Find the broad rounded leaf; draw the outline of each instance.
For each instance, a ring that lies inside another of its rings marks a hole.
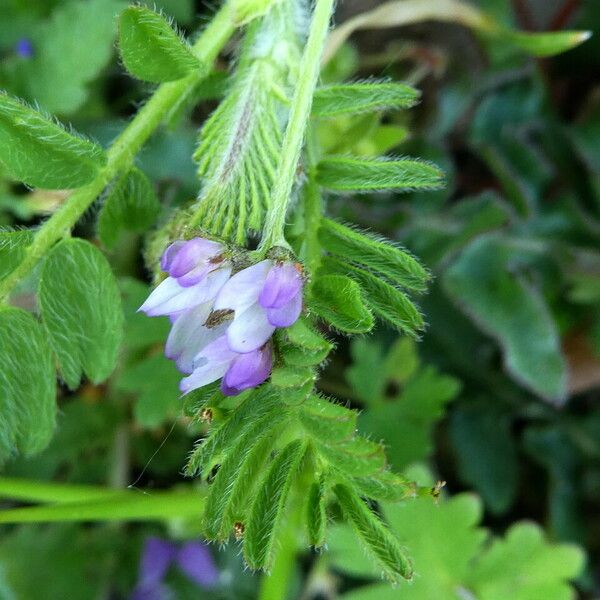
[[[43,449],[49,442],[54,429],[56,413],[55,395],[56,385],[52,354],[44,331],[30,314],[20,309],[8,308],[0,310],[0,415],[0,463],[17,452],[27,455],[33,454]]]
[[[164,17],[146,8],[137,6],[128,8],[121,13],[119,20],[119,42],[121,55],[123,62],[130,73],[141,80],[157,83],[181,79],[200,67],[200,62],[192,53],[191,49],[173,29]]]
[[[39,299],[43,321],[49,334],[51,345],[57,356],[61,373],[70,388],[75,390],[84,374],[97,384],[109,376],[115,365],[123,332],[123,315],[118,287],[106,260],[99,250],[87,242],[77,239],[62,241],[52,249],[43,264],[39,287]]]
[[[0,92],[0,166],[4,168],[10,177],[32,186],[50,189],[68,189],[80,187],[91,181],[105,163],[106,159],[104,153],[100,147],[88,140],[69,133],[61,126],[18,100]]]

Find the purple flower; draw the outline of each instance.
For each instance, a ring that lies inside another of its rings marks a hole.
[[[20,38],[15,45],[15,53],[19,56],[23,58],[31,58],[33,55],[33,46],[31,42],[28,38]]]
[[[274,264],[272,260],[264,260],[233,275],[216,296],[215,310],[234,310],[234,318],[227,330],[227,339],[230,349],[242,353],[253,351],[263,346],[277,327],[286,327],[292,325],[298,318],[302,309],[302,292],[303,282],[301,274],[294,264],[287,262]]]
[[[208,548],[199,542],[190,541],[179,547],[174,543],[155,537],[151,537],[146,541],[141,559],[138,583],[131,596],[131,600],[166,600],[172,597],[171,590],[163,583],[167,573],[172,564],[176,564],[178,568],[200,587],[212,587],[218,582],[219,574]]]

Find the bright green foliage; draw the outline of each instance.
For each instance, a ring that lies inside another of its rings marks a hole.
[[[333,344],[318,333],[314,329],[307,318],[300,318],[290,327],[286,328],[281,331],[280,344],[284,360],[287,364],[295,366],[309,366],[316,365],[322,362],[333,348]]]
[[[458,469],[462,480],[474,486],[483,498],[487,507],[494,513],[501,513],[508,509],[514,501],[517,492],[518,476],[518,460],[515,446],[511,434],[511,421],[506,414],[487,406],[482,402],[460,407],[452,413],[450,433],[457,458]]]
[[[0,230],[0,280],[7,276],[21,261],[23,257],[25,248],[30,244],[33,238],[33,233],[29,230]]]
[[[310,305],[312,310],[336,329],[349,333],[364,333],[370,331],[373,326],[373,316],[363,301],[360,288],[355,281],[347,277],[339,275],[325,275],[318,278],[311,287],[311,300]]]
[[[323,261],[323,272],[347,275],[356,281],[361,287],[364,298],[375,315],[399,331],[403,332],[416,337],[419,331],[424,328],[424,322],[421,313],[403,292],[367,271],[345,262],[329,257]]]
[[[341,224],[329,219],[323,219],[319,233],[319,239],[325,250],[351,263],[356,262],[362,265],[372,272],[380,274],[385,277],[393,284],[419,291],[425,290],[427,282],[430,276],[424,267],[404,249],[388,241]]]
[[[325,540],[327,522],[326,505],[326,485],[325,480],[322,476],[319,481],[316,481],[311,484],[308,494],[306,506],[306,520],[308,532],[309,543],[314,548],[320,548],[324,546]]]
[[[416,104],[420,96],[419,91],[407,85],[391,82],[371,80],[367,81],[345,84],[328,85],[317,89],[314,96],[312,108],[312,115],[319,117],[329,117],[349,113],[357,113],[390,109],[410,108]]]
[[[271,383],[279,390],[287,404],[296,404],[304,402],[313,389],[316,379],[316,373],[314,369],[306,366],[284,366],[273,369],[271,376]]]
[[[573,48],[579,45],[590,38],[592,32],[586,31],[573,31],[539,32],[533,33],[527,32],[503,31],[502,36],[513,44],[529,54],[539,57],[546,57],[556,55]]]
[[[0,464],[16,453],[31,455],[41,451],[49,442],[54,431],[56,410],[55,397],[55,372],[46,335],[34,318],[23,310],[14,308],[2,308],[0,312],[0,346],[3,351],[3,359],[0,363],[0,410],[2,417],[0,424]]]
[[[0,165],[12,178],[32,186],[54,189],[66,189],[79,187],[92,180],[106,160],[101,148],[87,140],[69,133],[60,125],[5,93],[0,93]]]
[[[496,235],[487,235],[477,239],[464,251],[445,274],[444,283],[446,289],[460,308],[474,319],[484,331],[493,336],[502,346],[507,370],[517,379],[539,395],[554,402],[562,403],[566,394],[566,366],[561,352],[558,332],[542,296],[523,275],[510,266],[514,255],[509,243]]]
[[[172,29],[168,21],[161,15],[141,6],[126,8],[119,17],[119,46],[122,60],[125,66],[130,73],[141,80],[158,83],[180,79],[184,77],[200,67],[200,63],[184,40]]]
[[[244,245],[248,231],[260,232],[269,206],[287,117],[287,96],[291,90],[289,76],[296,69],[300,53],[300,43],[298,37],[295,3],[283,2],[275,4],[264,18],[251,24],[245,38],[236,72],[233,77],[228,95],[201,128],[198,147],[194,155],[203,184],[193,221],[220,236]]]
[[[123,230],[142,233],[153,225],[158,215],[160,208],[159,201],[151,183],[143,172],[134,168],[116,181],[109,193],[103,205],[98,218],[98,235],[105,246],[112,249],[117,242]]]
[[[301,406],[299,412],[300,421],[304,429],[318,440],[325,442],[338,442],[349,440],[355,433],[356,429],[357,413],[332,401],[323,399],[313,394]]]
[[[82,376],[86,375],[93,383],[99,383],[108,377],[115,366],[123,334],[123,315],[118,287],[107,262],[100,251],[84,240],[73,239],[64,241],[55,246],[44,261],[39,286],[39,297],[42,319],[49,335],[50,343],[57,357],[61,374],[71,390],[77,388]]]
[[[236,23],[242,25],[247,23],[263,15],[268,12],[273,4],[282,0],[231,0],[231,5]]]
[[[126,393],[138,396],[134,408],[134,416],[137,423],[144,427],[153,428],[175,418],[181,413],[182,401],[179,396],[178,385],[181,376],[172,362],[167,359],[161,354],[155,354],[127,367],[119,376],[116,382],[116,388]]]
[[[31,101],[39,102],[44,109],[56,114],[71,114],[85,103],[89,94],[88,84],[97,77],[108,62],[113,52],[113,43],[115,35],[116,16],[127,3],[122,0],[89,0],[85,2],[66,2],[56,7],[48,21],[38,24],[33,30],[32,35],[35,52],[31,60],[20,63],[17,76],[20,92]]]
[[[384,575],[393,583],[399,582],[402,578],[411,580],[413,573],[411,562],[408,558],[406,553],[392,533],[353,490],[341,484],[337,484],[334,488],[335,495],[346,517],[367,549],[372,555],[383,570]]]
[[[392,467],[402,470],[415,461],[423,459],[430,453],[432,445],[431,432],[435,423],[442,415],[446,404],[456,397],[460,388],[457,379],[442,375],[431,365],[421,369],[414,365],[408,372],[405,367],[410,363],[419,365],[414,342],[402,338],[385,357],[377,344],[367,340],[357,340],[352,344],[353,366],[347,371],[347,377],[358,396],[366,404],[366,410],[360,415],[359,424],[361,431],[367,431],[378,439],[385,439],[387,446],[387,455]]]
[[[336,468],[350,477],[360,477],[379,473],[384,471],[386,467],[386,456],[383,445],[359,436],[355,436],[350,439],[339,442],[335,439],[320,439],[317,445],[320,453]]]
[[[342,156],[324,158],[317,166],[317,182],[326,189],[339,192],[365,192],[389,190],[405,191],[420,190],[432,190],[441,187],[443,180],[443,173],[434,165],[414,159],[404,158],[393,158],[365,159]]]
[[[416,493],[416,487],[414,483],[409,480],[394,473],[388,470],[361,477],[355,477],[353,481],[355,485],[362,495],[380,501],[396,502],[408,498],[413,497]]]
[[[298,439],[289,444],[276,456],[267,472],[263,483],[251,506],[244,536],[244,556],[249,566],[255,569],[263,569],[268,568],[272,561],[276,529],[282,518],[285,505],[291,484],[297,475],[299,467],[306,450],[305,444]]]

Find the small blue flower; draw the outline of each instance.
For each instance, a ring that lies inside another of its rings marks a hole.
[[[14,49],[17,55],[23,58],[32,58],[34,51],[33,46],[31,42],[28,38],[22,38],[17,41]]]
[[[174,564],[191,580],[202,588],[213,587],[218,581],[219,573],[208,548],[202,543],[193,541],[187,542],[179,547],[172,542],[155,537],[147,538],[144,548],[140,564],[139,580],[131,596],[131,600],[169,600],[172,596],[171,592],[164,582],[168,569]]]

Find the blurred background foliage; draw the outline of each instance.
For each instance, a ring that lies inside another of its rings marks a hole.
[[[413,556],[418,577],[412,586],[393,589],[380,583],[367,557],[357,550],[346,525],[335,525],[328,554],[298,554],[289,589],[289,598],[400,599],[459,598],[537,600],[600,596],[600,11],[597,0],[479,0],[475,3],[498,24],[531,30],[589,29],[596,35],[578,48],[553,59],[531,58],[505,39],[487,38],[459,24],[429,21],[408,26],[358,30],[327,63],[322,77],[329,82],[381,76],[409,82],[422,90],[422,103],[412,111],[322,121],[318,130],[323,145],[334,152],[373,156],[382,153],[418,155],[438,163],[447,173],[447,186],[439,192],[346,196],[329,199],[329,214],[382,233],[407,245],[432,271],[436,281],[420,302],[429,325],[419,345],[383,329],[350,344],[343,337],[320,382],[321,390],[363,410],[358,424],[365,434],[386,441],[390,464],[424,484],[446,481],[439,507],[424,499],[380,508]],[[109,258],[120,278],[126,316],[126,337],[118,369],[105,386],[84,385],[74,393],[61,389],[58,430],[48,450],[31,459],[18,458],[4,466],[2,476],[159,490],[181,484],[184,459],[203,428],[183,416],[175,368],[161,354],[169,323],[135,314],[149,288],[142,259],[143,237],[133,226],[112,239]],[[110,142],[149,92],[149,86],[128,78],[116,59],[114,14],[127,4],[121,0],[0,0],[0,88],[29,100],[105,144]],[[196,522],[174,519],[164,524],[5,526],[0,537],[0,597],[22,599],[36,598],[40,588],[47,599],[128,598],[136,586],[140,556],[150,535],[190,540],[198,535]],[[198,91],[194,111],[173,114],[166,129],[151,140],[137,162],[154,183],[162,214],[197,194],[192,158],[197,130],[223,93],[226,77],[225,59]],[[0,226],[34,226],[65,200],[63,192],[30,191],[0,175]],[[266,598],[259,579],[244,571],[234,546],[212,554],[220,574],[218,582],[201,592],[205,598]],[[212,13],[200,1],[168,0],[152,3],[172,15],[181,29],[190,34]],[[199,598],[197,584],[173,566],[163,584],[177,598]],[[344,0],[335,15],[338,23],[382,4],[372,0]],[[92,219],[82,220],[76,233],[93,239]],[[29,308],[33,301],[26,284],[18,301]],[[146,227],[163,216],[146,215]]]

